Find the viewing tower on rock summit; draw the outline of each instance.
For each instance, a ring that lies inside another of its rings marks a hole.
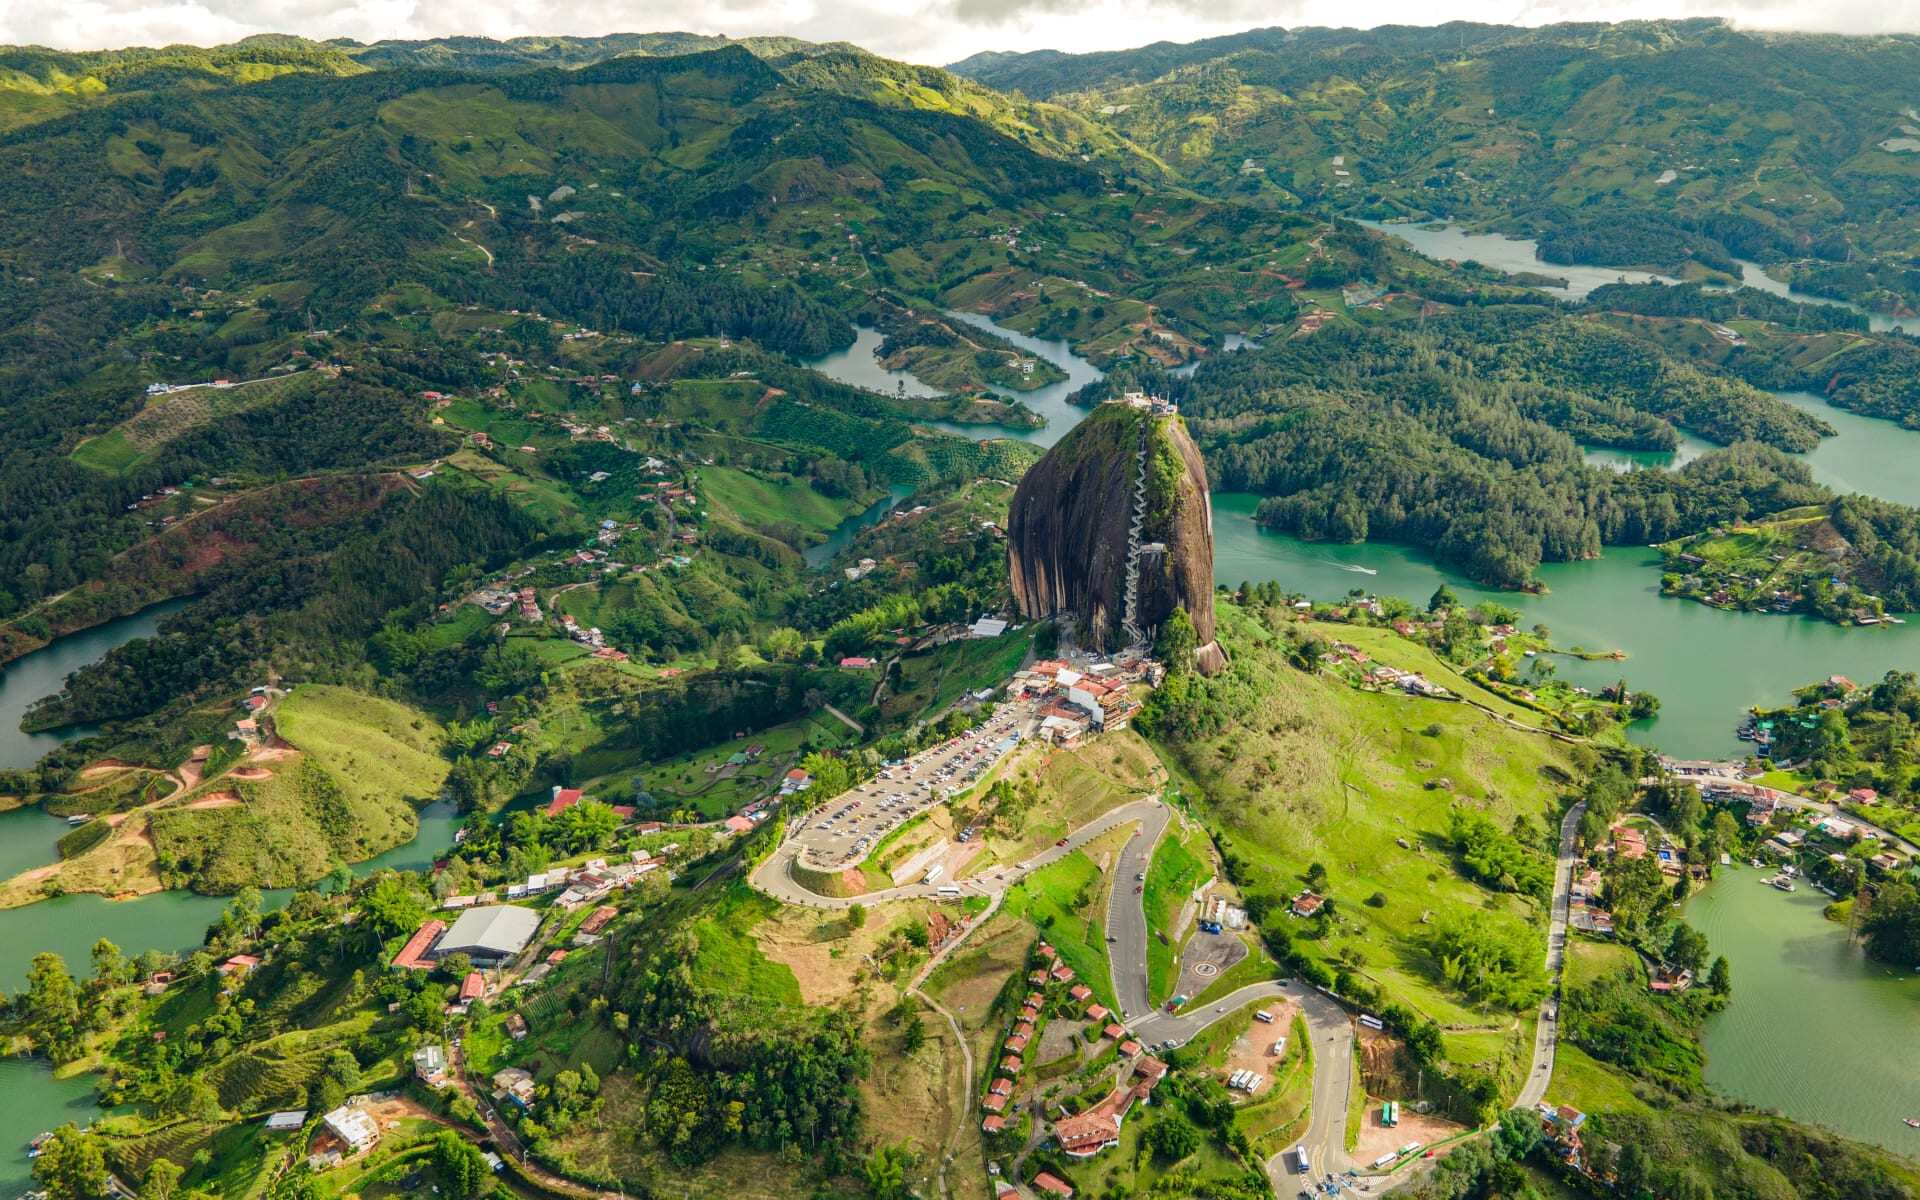
[[[1102,652],[1149,648],[1159,628],[1177,607],[1186,609],[1198,634],[1197,667],[1210,673],[1226,662],[1214,639],[1212,528],[1205,467],[1173,404],[1135,392],[1101,406],[1058,442],[1022,479],[1012,503],[1008,522],[1009,574],[1016,601],[1026,617],[1070,619],[1082,644]]]

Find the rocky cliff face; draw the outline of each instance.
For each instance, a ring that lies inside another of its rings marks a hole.
[[[1021,611],[1031,618],[1070,617],[1082,644],[1102,650],[1122,649],[1131,638],[1123,628],[1130,528],[1137,514],[1141,518],[1137,625],[1149,638],[1179,605],[1189,612],[1201,644],[1196,663],[1208,672],[1225,664],[1214,639],[1211,519],[1205,470],[1199,453],[1179,421],[1120,404],[1103,405],[1068,434],[1022,477],[1012,504],[1008,524],[1010,580]],[[1141,484],[1142,446],[1147,470]]]

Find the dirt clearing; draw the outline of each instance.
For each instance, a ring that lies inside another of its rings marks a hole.
[[[1388,1127],[1381,1124],[1382,1100],[1369,1096],[1357,1144],[1352,1156],[1363,1169],[1386,1155],[1416,1141],[1423,1149],[1462,1133],[1466,1127],[1436,1116],[1417,1113],[1409,1106],[1402,1106],[1396,1127]]]

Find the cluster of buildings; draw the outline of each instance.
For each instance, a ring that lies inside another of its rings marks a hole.
[[[1125,1117],[1136,1102],[1149,1103],[1152,1094],[1167,1073],[1167,1064],[1159,1059],[1141,1054],[1135,1042],[1135,1054],[1121,1056],[1130,1068],[1111,1093],[1084,1112],[1054,1121],[1053,1131],[1062,1153],[1071,1158],[1085,1159],[1118,1144],[1120,1130]]]
[[[1008,697],[1043,701],[1038,711],[1040,737],[1049,743],[1069,748],[1079,745],[1090,733],[1124,730],[1141,708],[1128,694],[1128,685],[1141,677],[1140,667],[1123,668],[1109,662],[1096,662],[1081,671],[1060,660],[1045,660],[1015,674],[1007,686]]]
[[[1028,978],[1034,990],[1028,993],[1002,1047],[1004,1052],[983,1102],[982,1131],[994,1135],[1012,1128],[1007,1112],[1024,1066],[1024,1057],[1035,1036],[1048,988],[1068,986],[1067,997],[1102,1036],[1115,1042],[1124,1077],[1110,1094],[1082,1113],[1058,1115],[1053,1124],[1053,1134],[1065,1155],[1083,1159],[1117,1143],[1122,1120],[1134,1102],[1146,1099],[1168,1071],[1164,1063],[1144,1055],[1144,1047],[1119,1024],[1110,1010],[1095,1000],[1091,988],[1074,982],[1074,971],[1059,960],[1053,947],[1042,941],[1034,951],[1039,962]]]
[[[666,870],[667,856],[675,847],[668,847],[660,854],[632,851],[628,862],[609,863],[603,858],[592,859],[577,867],[557,867],[531,874],[523,881],[507,885],[504,890],[507,901],[518,901],[558,892],[553,906],[563,911],[572,911],[605,898],[617,890],[628,887],[653,870]],[[497,900],[498,893],[483,893],[477,896],[464,895],[448,897],[441,906],[444,910],[469,911]]]
[[[1601,905],[1602,877],[1597,869],[1587,867],[1574,881],[1570,890],[1570,903],[1569,922],[1575,929],[1598,936],[1610,936],[1615,932],[1612,914]]]
[[[1409,671],[1383,664],[1376,664],[1364,673],[1365,680],[1372,685],[1385,689],[1396,688],[1413,695],[1435,698],[1447,698],[1452,695],[1447,689],[1433,683],[1417,672]]]
[[[1110,399],[1107,403],[1116,403],[1150,412],[1156,416],[1167,416],[1178,415],[1178,406],[1164,397],[1149,394],[1136,390],[1125,391],[1118,399]]]
[[[1586,1121],[1586,1114],[1570,1106],[1540,1102],[1536,1109],[1541,1119],[1543,1136],[1550,1152],[1566,1166],[1604,1184],[1611,1184],[1616,1176],[1613,1171],[1596,1166],[1582,1140],[1582,1130]]]
[[[540,923],[540,914],[530,909],[512,905],[485,905],[468,908],[450,925],[436,918],[427,920],[408,940],[391,963],[394,968],[409,970],[428,970],[439,960],[455,953],[463,953],[476,965],[497,966],[510,960],[522,952],[531,941]]]
[[[1736,764],[1662,759],[1663,769],[1670,775],[1696,786],[1706,803],[1723,805],[1746,804],[1743,821],[1751,828],[1762,829],[1785,823],[1784,818],[1810,802],[1801,797],[1745,780]],[[1778,859],[1796,858],[1805,848],[1809,831],[1843,846],[1884,839],[1881,831],[1871,825],[1834,814],[1816,816],[1809,829],[1779,828],[1761,844],[1764,851]],[[1866,860],[1876,869],[1890,874],[1898,872],[1910,865],[1896,850],[1888,846]],[[1848,789],[1841,799],[1850,806],[1868,806],[1879,802],[1877,790],[1865,786]],[[1842,675],[1829,678],[1828,685],[1848,691],[1855,686]],[[1837,707],[1842,702],[1830,697],[1820,703]],[[1827,784],[1825,791],[1837,796],[1839,789]]]

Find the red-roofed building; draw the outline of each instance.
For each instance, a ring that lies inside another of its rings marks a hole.
[[[1043,1171],[1035,1176],[1032,1185],[1036,1190],[1068,1200],[1075,1194],[1073,1189],[1069,1184],[1048,1172]]]
[[[482,997],[485,991],[485,982],[482,973],[476,970],[468,973],[463,979],[459,995],[460,1001],[464,1003],[469,1003]]]
[[[1013,1035],[1008,1038],[1004,1044],[1004,1048],[1015,1055],[1024,1051],[1028,1042],[1028,1038],[1021,1035]]]
[[[433,964],[424,957],[439,937],[448,927],[445,922],[435,919],[424,923],[407,942],[392,962],[393,967],[399,969],[430,969]]]
[[[840,659],[838,664],[842,669],[861,670],[871,669],[874,665],[874,660],[864,656],[847,656]]]
[[[1320,911],[1324,904],[1324,898],[1309,890],[1300,894],[1293,899],[1289,910],[1292,916],[1305,918],[1314,916]]]
[[[1005,1077],[994,1080],[989,1089],[990,1094],[1005,1096],[1011,1096],[1013,1089],[1013,1082]]]
[[[217,969],[218,973],[224,975],[236,974],[241,975],[247,974],[260,965],[262,960],[257,956],[246,954],[237,954],[222,962]]]
[[[1080,984],[1070,989],[1069,996],[1076,1001],[1084,1002],[1091,998],[1093,992],[1086,985]]]
[[[1037,953],[1042,957],[1048,960],[1052,960],[1056,957],[1057,951],[1049,943],[1041,942],[1037,948]]]
[[[1135,1040],[1127,1040],[1120,1043],[1118,1050],[1119,1054],[1125,1057],[1131,1058],[1141,1053],[1142,1049],[1141,1043]]]
[[[1008,1102],[1008,1096],[996,1093],[990,1093],[982,1100],[982,1108],[989,1113],[999,1113],[1004,1110]]]
[[[557,785],[553,787],[550,801],[545,810],[545,814],[549,817],[556,816],[580,802],[584,795],[583,789],[574,788],[564,788]]]
[[[751,831],[754,827],[754,823],[748,818],[736,815],[728,818],[725,822],[725,828],[730,832],[736,834],[744,834]]]
[[[1150,1090],[1166,1075],[1168,1068],[1166,1062],[1149,1057],[1141,1060],[1135,1067],[1135,1072]]]
[[[1015,1036],[1025,1037],[1030,1038],[1034,1032],[1035,1027],[1033,1022],[1023,1019],[1016,1024],[1013,1031]]]
[[[610,905],[604,905],[595,909],[582,923],[578,932],[589,935],[597,935],[618,915],[618,909]]]
[[[1091,1021],[1103,1021],[1112,1014],[1104,1005],[1096,1003],[1088,1006],[1085,1012],[1087,1019]]]
[[[1028,977],[1030,984],[1037,986],[1041,986],[1046,983],[1048,977],[1046,971],[1036,970],[1030,973]]]
[[[1051,978],[1059,982],[1071,982],[1074,978],[1074,971],[1067,964],[1062,963],[1055,966],[1049,974]]]
[[[1104,1037],[1118,1041],[1125,1037],[1126,1031],[1122,1026],[1110,1023],[1103,1028],[1102,1033]]]
[[[1645,836],[1640,830],[1622,826],[1613,830],[1613,851],[1623,858],[1632,859],[1643,857],[1648,853]]]
[[[1063,1153],[1072,1158],[1085,1158],[1118,1144],[1121,1120],[1114,1110],[1114,1098],[1110,1097],[1085,1113],[1056,1122],[1053,1127],[1055,1136]]]
[[[1041,1004],[1044,998],[1041,992],[1031,992],[1026,996],[1025,1004],[1031,1006],[1037,1006]]]
[[[1023,1064],[1019,1056],[1010,1054],[1002,1058],[999,1067],[1001,1071],[1016,1075],[1022,1070]]]
[[[1006,1118],[996,1114],[990,1114],[984,1118],[981,1127],[984,1133],[993,1134],[1004,1132],[1008,1125]]]

